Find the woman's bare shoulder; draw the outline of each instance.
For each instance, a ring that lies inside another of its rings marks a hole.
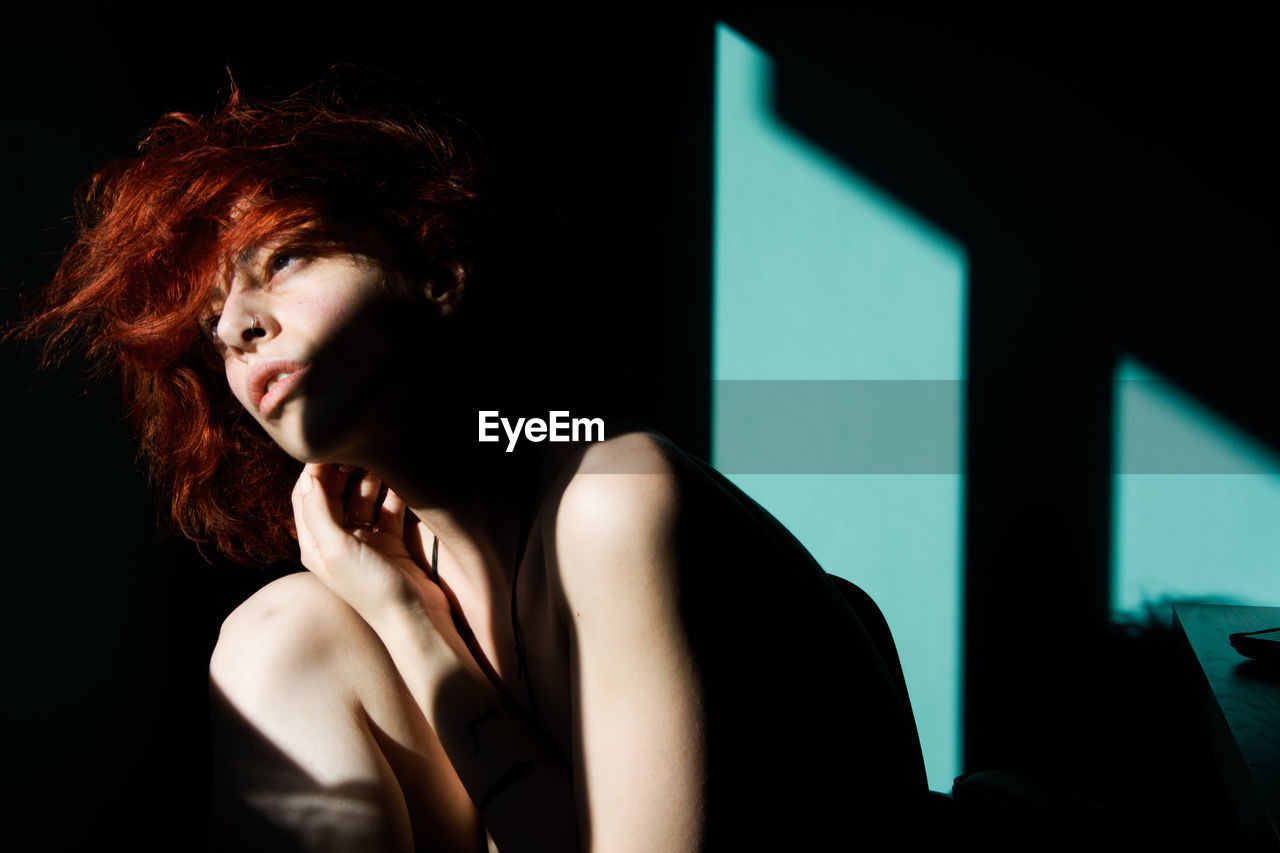
[[[678,500],[681,475],[678,450],[668,439],[656,433],[639,430],[629,430],[583,448],[565,468],[561,476],[562,487],[557,514],[558,528],[588,521],[609,521],[612,526],[632,522],[652,521],[651,515],[673,508],[672,503]]]
[[[651,554],[655,544],[671,540],[681,512],[682,470],[680,451],[663,435],[641,430],[628,430],[580,449],[565,463],[552,494],[554,509],[545,520],[555,546],[557,571],[571,586],[575,566],[589,572],[602,561],[613,562],[626,555],[628,562],[641,553]]]
[[[605,440],[584,445],[570,462],[575,483],[581,475],[614,474],[642,474],[675,475],[681,453],[669,439],[659,433],[638,428],[629,428],[610,434]]]

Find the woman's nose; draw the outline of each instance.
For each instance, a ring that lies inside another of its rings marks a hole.
[[[274,334],[276,323],[266,308],[247,296],[243,290],[234,287],[224,305],[215,330],[223,343],[238,354],[251,351],[260,343]]]
[[[266,330],[259,325],[259,320],[257,315],[253,315],[250,327],[241,332],[242,339],[246,341],[251,341],[255,338],[266,336]]]

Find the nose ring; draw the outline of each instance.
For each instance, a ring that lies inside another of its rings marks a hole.
[[[245,330],[241,335],[246,341],[256,337],[260,337],[265,336],[266,332],[259,325],[258,318],[254,315],[249,329]]]

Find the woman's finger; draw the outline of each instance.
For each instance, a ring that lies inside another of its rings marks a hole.
[[[300,545],[303,527],[307,532],[315,550],[322,559],[327,555],[338,554],[353,541],[336,520],[335,507],[336,499],[325,487],[324,472],[319,476],[305,469],[294,491],[294,509],[300,532]]]
[[[346,526],[368,529],[373,527],[378,518],[378,501],[382,483],[372,472],[357,473],[353,475],[359,477],[351,491],[346,503],[345,522]]]
[[[379,514],[377,523],[380,530],[397,538],[403,537],[406,506],[403,500],[394,491],[388,490],[382,504]]]
[[[302,502],[302,491],[306,480],[306,488],[313,488],[314,477],[308,473],[303,473],[294,487],[291,498],[299,548],[299,556],[304,567],[313,572],[322,571],[324,564],[315,539],[304,517]]]
[[[304,470],[310,470],[321,485],[328,497],[339,505],[351,472],[351,467],[325,463],[309,463]]]

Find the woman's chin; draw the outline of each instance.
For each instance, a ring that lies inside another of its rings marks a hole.
[[[282,430],[272,434],[272,438],[290,456],[301,463],[330,463],[364,465],[369,454],[360,450],[370,442],[363,440],[363,431],[350,428],[350,424],[342,424],[348,428],[327,430],[309,424],[309,429]]]
[[[304,429],[300,408],[296,403],[291,403],[279,416],[266,421],[260,421],[268,435],[287,455],[302,463],[317,463],[334,461],[335,444],[341,443],[326,438],[321,431]]]

